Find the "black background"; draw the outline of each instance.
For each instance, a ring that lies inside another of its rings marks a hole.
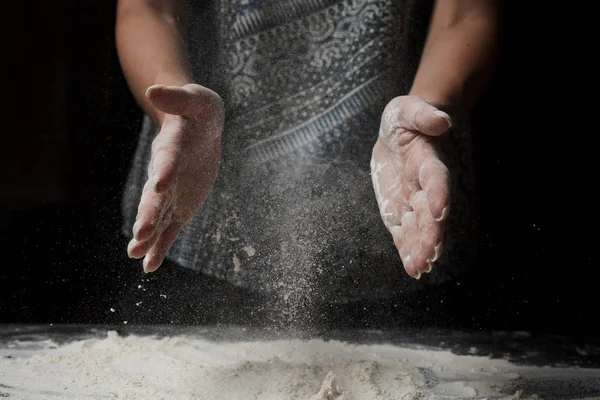
[[[125,257],[126,240],[120,235],[120,196],[142,114],[131,97],[119,67],[114,44],[114,2],[61,0],[52,2],[15,2],[6,27],[2,117],[2,193],[0,200],[0,322],[39,323],[112,323],[108,310],[118,299],[120,289],[140,278],[141,264]],[[593,337],[597,318],[599,266],[598,246],[597,153],[598,116],[592,60],[597,50],[590,2],[507,1],[500,66],[494,81],[474,112],[477,147],[477,169],[481,211],[480,265],[447,300],[436,298],[426,305],[407,303],[403,307],[423,307],[430,320],[452,320],[456,327],[530,330]]]

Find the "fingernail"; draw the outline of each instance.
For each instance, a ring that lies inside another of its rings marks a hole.
[[[136,239],[132,239],[129,243],[127,247],[127,254],[129,258],[133,258],[132,254],[131,256],[131,251],[133,247],[134,247],[137,242],[134,240]]]
[[[429,273],[432,271],[433,267],[433,262],[429,260],[427,260],[428,265],[428,269],[424,272]]]
[[[440,257],[442,252],[442,243],[440,243],[434,247],[434,251],[435,253],[433,258],[431,261],[432,263],[437,261]]]
[[[149,273],[148,268],[149,258],[150,257],[146,256],[143,261],[142,266],[143,264],[143,269],[144,273]]]
[[[449,213],[449,206],[446,206],[442,211],[442,215],[438,218],[435,220],[438,222],[440,222],[444,220],[448,217]]]
[[[452,126],[452,124],[450,116],[446,113],[440,110],[436,110],[434,113],[439,116],[445,119],[448,123],[448,127],[451,128]]]

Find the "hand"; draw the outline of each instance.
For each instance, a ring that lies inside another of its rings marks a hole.
[[[209,193],[217,176],[220,157],[221,136],[224,119],[224,108],[220,96],[208,89],[192,83],[181,87],[156,85],[149,88],[145,94],[157,109],[165,113],[160,132],[152,142],[152,153],[148,173],[149,177],[144,187],[133,232],[134,237],[128,245],[128,256],[135,258],[144,258],[143,265],[145,272],[152,272],[158,268],[184,225],[194,216]]]
[[[442,246],[443,220],[447,217],[449,209],[449,171],[439,157],[434,140],[449,129],[451,125],[450,117],[445,113],[437,109],[418,96],[402,96],[394,99],[387,105],[383,113],[379,136],[373,150],[371,165],[373,184],[382,219],[392,235],[407,273],[418,280],[422,273],[430,272],[434,262],[441,256]]]

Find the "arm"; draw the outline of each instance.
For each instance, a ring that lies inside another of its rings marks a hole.
[[[469,111],[485,87],[493,73],[497,54],[499,23],[502,2],[498,0],[436,0],[427,39],[419,67],[410,94],[420,96],[433,105],[452,114],[462,114]]]
[[[116,42],[119,59],[128,83],[133,94],[139,104],[158,126],[162,125],[164,113],[153,106],[149,98],[145,95],[148,88],[156,84],[160,84],[168,86],[182,86],[194,82],[189,62],[186,55],[182,32],[182,23],[186,10],[186,0],[119,0],[117,5]]]

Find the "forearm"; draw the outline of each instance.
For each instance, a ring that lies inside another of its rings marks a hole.
[[[419,95],[432,104],[454,115],[467,113],[477,100],[489,81],[493,73],[497,54],[500,4],[499,0],[437,0],[432,19],[428,36],[421,60],[410,94]]]
[[[120,0],[117,9],[116,40],[119,59],[131,91],[139,104],[143,109],[157,124],[161,126],[164,114],[153,106],[145,94],[147,88],[155,84],[181,86],[195,81],[186,55],[182,32],[182,26],[177,16],[183,14],[182,4],[173,0]]]

